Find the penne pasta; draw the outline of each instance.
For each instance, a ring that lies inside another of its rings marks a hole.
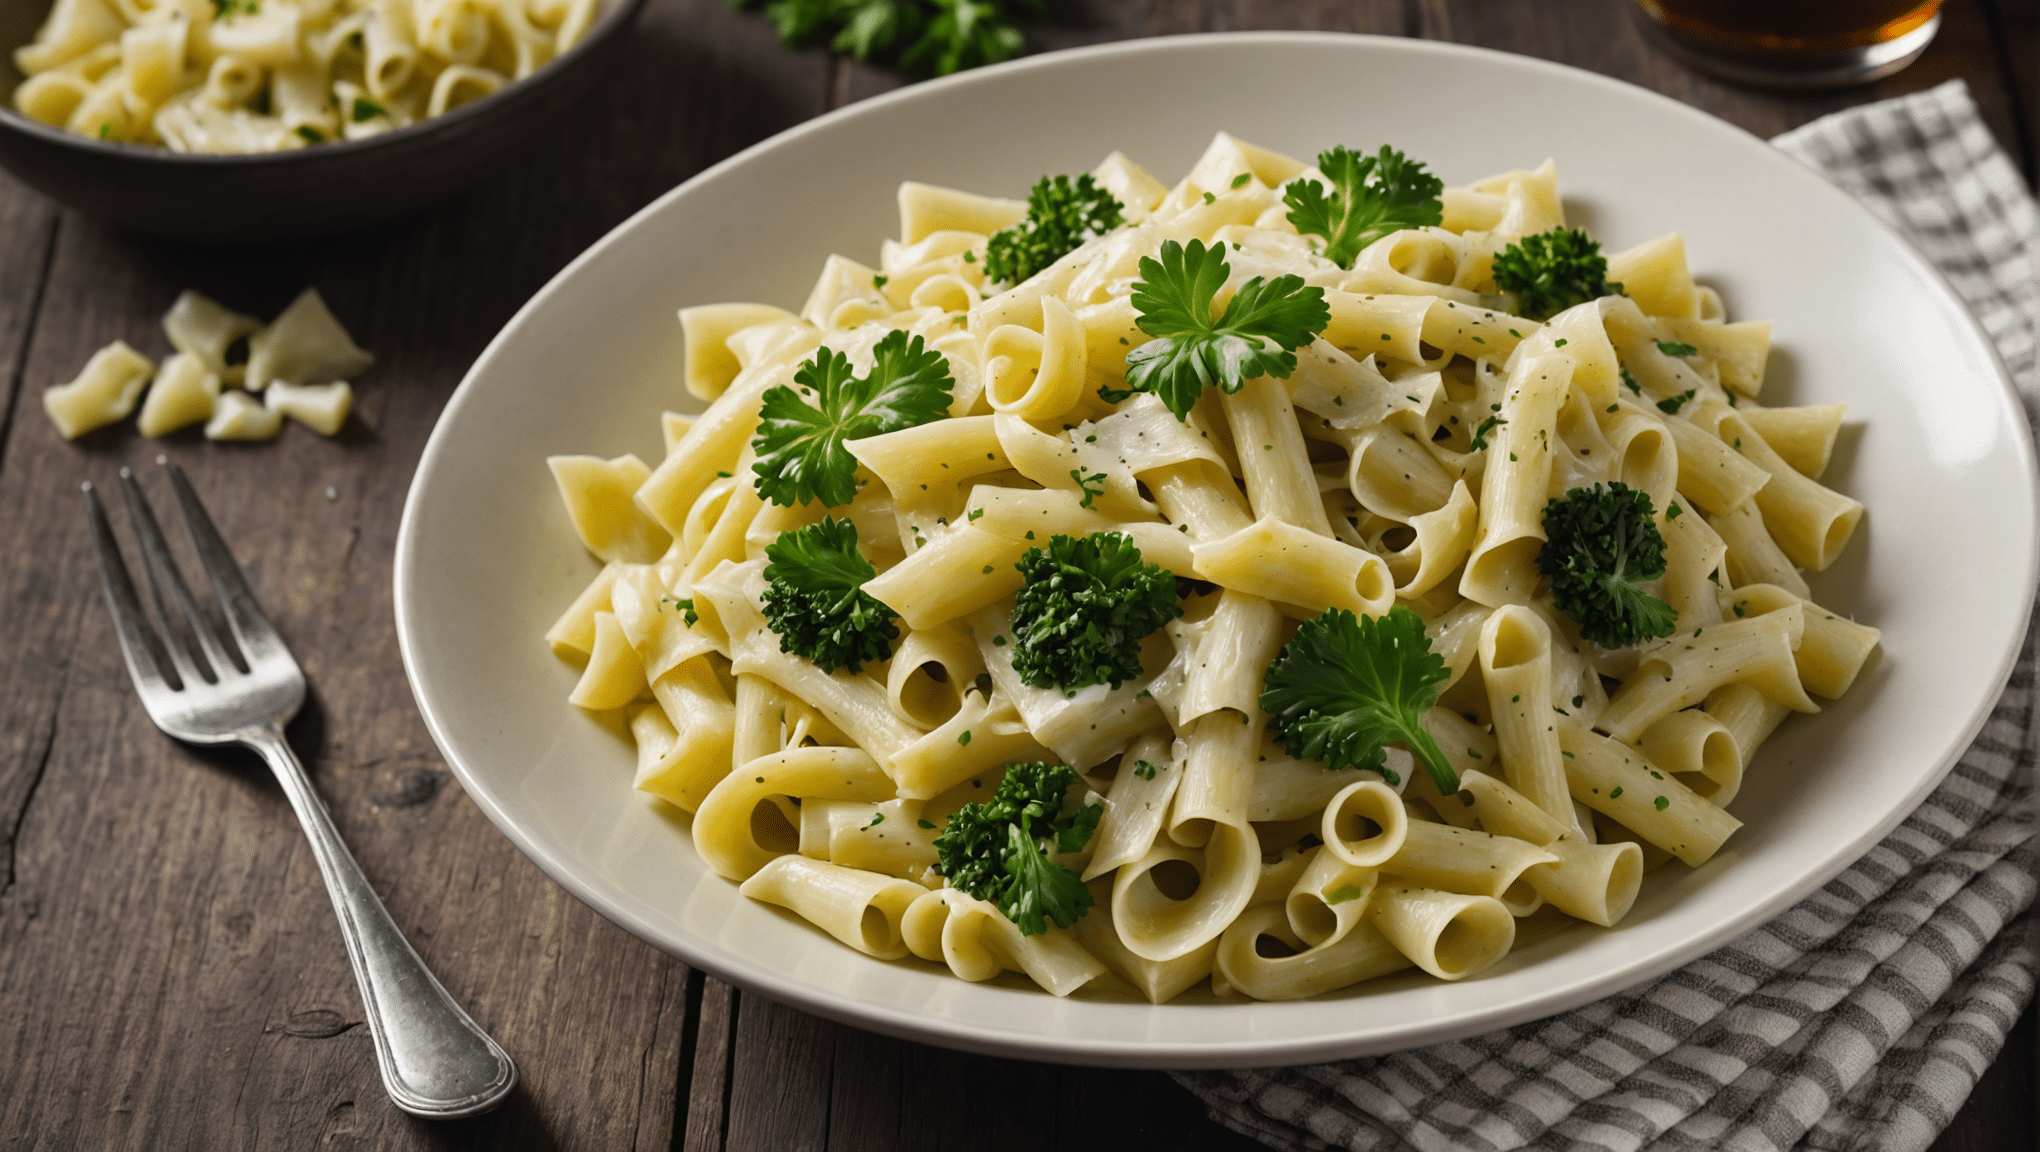
[[[718,873],[870,958],[930,961],[971,982],[1017,972],[1056,997],[1102,988],[1163,1004],[1206,983],[1217,997],[1304,999],[1412,968],[1438,980],[1474,979],[1508,955],[1523,916],[1618,926],[1659,864],[1706,865],[1741,825],[1727,810],[1773,729],[1866,679],[1881,634],[1817,604],[1808,581],[1848,546],[1862,507],[1821,483],[1842,409],[1761,407],[1770,325],[1726,320],[1720,295],[1694,282],[1677,232],[1616,252],[1568,299],[1521,273],[1565,220],[1554,163],[1439,191],[1431,215],[1365,237],[1306,207],[1342,167],[1326,153],[1318,168],[1221,133],[1182,181],[1168,187],[1122,154],[1034,193],[1095,211],[1061,247],[1045,242],[1026,202],[919,183],[899,187],[900,232],[865,261],[828,254],[801,308],[737,302],[684,309],[679,378],[703,411],[662,416],[663,458],[560,456],[550,462],[576,537],[602,565],[545,636],[578,675],[569,700],[630,731],[639,789],[692,813],[693,849]],[[481,38],[569,19],[552,11],[377,3],[360,22],[403,85],[461,85],[541,61],[545,43],[458,60]],[[243,319],[195,297],[176,308],[166,413],[216,393]],[[84,108],[109,71],[79,77]]]

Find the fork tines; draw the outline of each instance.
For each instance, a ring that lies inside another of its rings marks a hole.
[[[237,647],[225,644],[183,578],[152,509],[129,469],[121,468],[119,475],[130,520],[150,579],[150,607],[146,613],[96,490],[88,481],[82,487],[103,589],[129,671],[139,688],[176,690],[245,673],[253,662],[286,648],[258,605],[240,569],[178,465],[163,460],[192,541]],[[163,669],[158,653],[168,658],[170,669]],[[185,641],[187,636],[196,641],[197,652]]]

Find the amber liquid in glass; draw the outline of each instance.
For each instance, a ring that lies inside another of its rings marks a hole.
[[[1757,55],[1794,58],[1822,56],[1889,42],[1922,28],[1935,14],[1941,0],[1757,0],[1637,0],[1644,13],[1670,33],[1689,43]]]

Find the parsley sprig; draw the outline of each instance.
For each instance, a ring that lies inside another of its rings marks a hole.
[[[886,334],[874,348],[874,367],[865,377],[856,377],[844,353],[822,347],[794,373],[800,392],[780,384],[763,395],[760,423],[753,444],[758,457],[753,466],[758,493],[777,504],[791,505],[817,499],[829,507],[849,504],[856,496],[856,460],[843,445],[847,441],[915,427],[945,416],[949,407],[954,383],[946,357],[897,329]],[[818,404],[812,406],[803,396],[812,396]]]
[[[1608,295],[1622,294],[1623,284],[1606,281],[1607,263],[1597,243],[1582,230],[1559,228],[1526,237],[1506,246],[1493,260],[1493,275],[1498,289],[1516,294],[1518,314],[1541,322],[1577,304]]]
[[[1319,154],[1317,167],[1334,186],[1330,194],[1316,180],[1294,179],[1284,189],[1284,201],[1291,209],[1287,218],[1301,233],[1318,235],[1326,240],[1325,257],[1350,270],[1357,255],[1371,243],[1395,231],[1442,224],[1442,181],[1399,151],[1385,145],[1372,157],[1338,146]]]
[[[1037,16],[1044,13],[1038,0],[868,0],[767,0],[762,11],[788,48],[827,36],[832,51],[851,54],[861,61],[894,60],[909,73],[941,75],[1013,58],[1024,52],[1024,39],[1013,18],[1019,10]],[[755,0],[734,0],[733,7],[748,8]]]
[[[1237,392],[1247,380],[1265,374],[1287,379],[1297,365],[1293,350],[1309,342],[1330,320],[1322,288],[1305,286],[1300,276],[1284,275],[1267,282],[1257,275],[1242,285],[1215,322],[1211,317],[1212,303],[1232,272],[1222,244],[1207,248],[1194,238],[1186,247],[1173,240],[1162,242],[1157,258],[1142,257],[1131,298],[1138,328],[1155,338],[1127,355],[1128,390],[1103,393],[1109,401],[1143,391],[1154,393],[1183,421],[1208,385],[1215,383],[1228,393]]]
[[[1420,616],[1399,604],[1384,617],[1364,618],[1335,607],[1304,623],[1267,669],[1261,703],[1290,756],[1320,760],[1330,769],[1354,767],[1379,771],[1395,782],[1385,763],[1385,744],[1401,738],[1446,796],[1459,791],[1458,777],[1421,720],[1436,702],[1440,685],[1450,677],[1442,657],[1432,650]]]
[[[995,233],[987,243],[985,275],[993,283],[1012,285],[1027,280],[1091,238],[1108,232],[1124,223],[1122,204],[1107,190],[1097,185],[1089,172],[1073,178],[1063,175],[1041,177],[1029,194],[1027,215],[1020,223]]]
[[[1662,577],[1667,569],[1664,540],[1653,519],[1653,506],[1648,494],[1617,481],[1575,488],[1548,503],[1541,517],[1547,538],[1538,555],[1539,570],[1551,578],[1552,601],[1581,626],[1581,636],[1607,647],[1619,647],[1668,636],[1676,630],[1678,614],[1669,604],[1643,591],[1637,583]]]
[[[1077,537],[1056,534],[1045,548],[1029,548],[1017,565],[1024,577],[1011,620],[1015,634],[1014,666],[1023,681],[1032,687],[1074,689],[1105,682],[1114,687],[1141,674],[1140,641],[1182,613],[1173,576],[1159,565],[1146,563],[1129,535],[1114,532]]]
[[[853,521],[826,517],[819,523],[784,532],[766,547],[765,590],[761,601],[769,627],[781,638],[781,651],[801,656],[827,672],[844,668],[856,674],[864,662],[888,659],[898,632],[891,609],[864,590],[863,585],[877,576],[876,570],[857,550],[857,533]]]
[[[1038,762],[1010,765],[991,800],[967,804],[950,816],[941,834],[934,839],[939,871],[950,886],[997,905],[1025,936],[1045,934],[1049,921],[1067,929],[1095,903],[1076,872],[1049,860],[1045,840],[1062,852],[1079,851],[1090,840],[1103,813],[1102,805],[1084,805],[1068,816],[1059,815],[1078,776],[1066,766]]]

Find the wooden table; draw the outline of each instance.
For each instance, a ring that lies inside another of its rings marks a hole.
[[[463,200],[376,234],[264,251],[201,251],[108,231],[0,176],[0,357],[8,399],[0,441],[0,595],[9,656],[0,663],[0,1146],[29,1148],[937,1149],[1248,1148],[1162,1073],[1071,1069],[951,1053],[830,1024],[704,977],[613,927],[549,882],[465,800],[422,726],[400,667],[390,605],[392,551],[403,494],[436,415],[487,339],[570,258],[657,194],[728,154],[806,118],[897,85],[897,76],[813,51],[784,53],[760,17],[730,13],[719,0],[653,0],[624,71],[573,128]],[[291,733],[362,865],[429,964],[521,1064],[522,1086],[493,1116],[437,1126],[405,1118],[382,1095],[354,988],[315,866],[279,791],[251,755],[191,751],[159,735],[136,706],[97,589],[76,490],[161,453],[187,467],[310,676],[313,697]],[[1644,44],[1620,0],[1485,3],[1467,0],[1060,0],[1035,48],[1215,29],[1313,28],[1454,40],[1577,64],[1661,91],[1767,136],[1832,110],[1965,76],[2000,139],[2029,174],[2040,33],[2032,0],[1950,0],[1942,33],[1924,60],[1893,80],[1836,95],[1782,96],[1728,87],[1690,73]],[[317,285],[379,362],[359,384],[360,418],[331,442],[291,425],[277,444],[221,447],[187,433],[162,442],[139,439],[129,423],[65,444],[39,412],[38,396],[116,336],[165,355],[157,317],[188,286],[270,316],[306,283]],[[1938,1148],[2005,1149],[2035,1146],[2035,1024],[2030,1011]]]

